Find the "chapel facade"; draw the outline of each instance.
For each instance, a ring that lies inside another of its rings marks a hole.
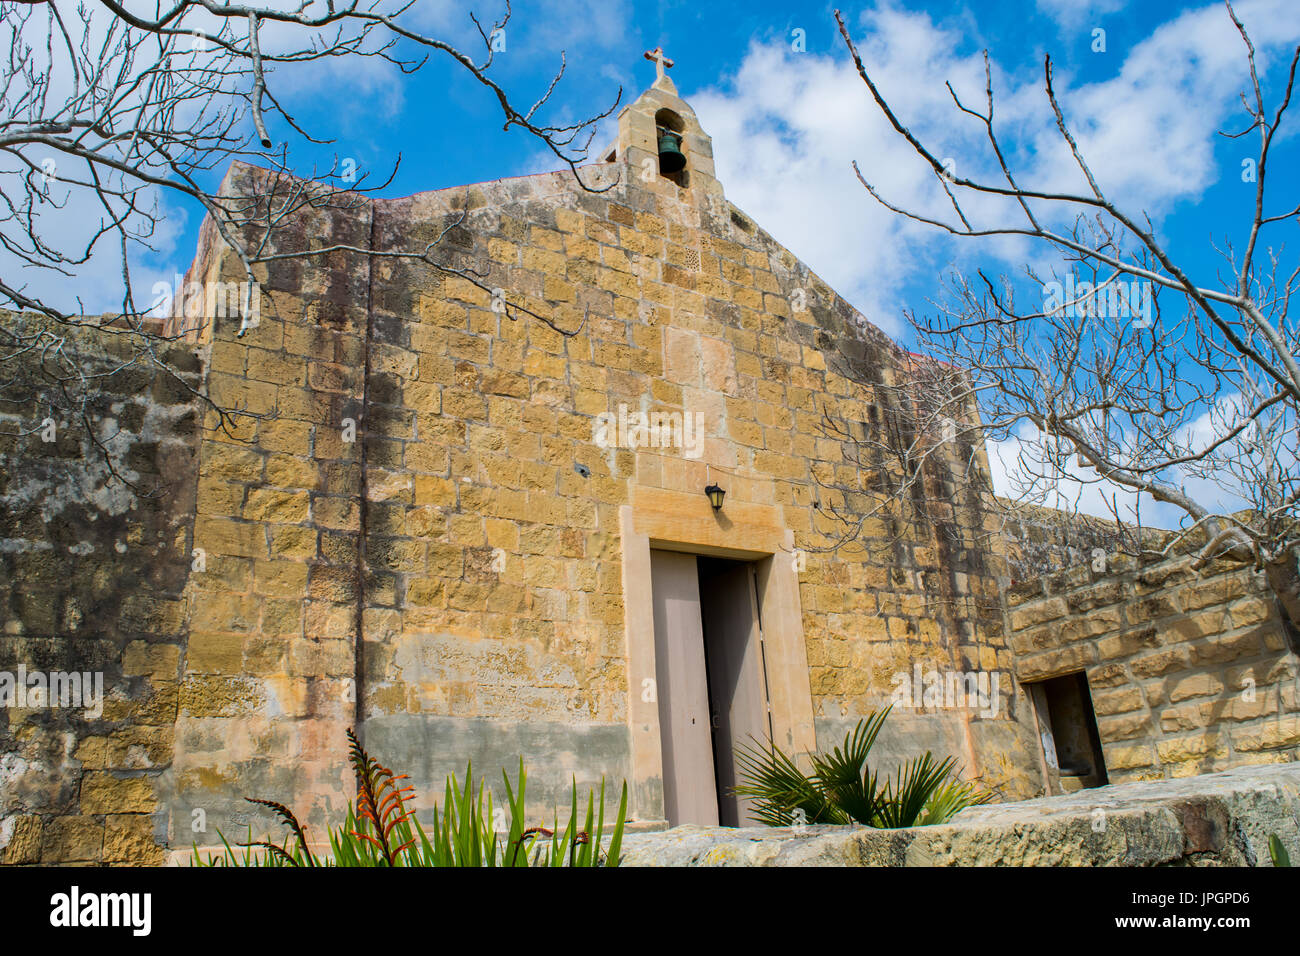
[[[219,698],[177,722],[174,771],[181,810],[212,798],[183,784],[214,772],[235,784],[224,797],[269,790],[345,801],[344,729],[362,726],[366,745],[431,795],[470,758],[491,777],[525,757],[541,804],[561,800],[574,776],[580,787],[626,779],[637,824],[741,822],[731,745],[769,737],[794,754],[838,741],[860,716],[888,704],[902,674],[1010,671],[996,606],[999,570],[978,485],[951,473],[933,476],[949,502],[920,517],[870,518],[845,549],[843,520],[885,489],[848,465],[844,442],[823,418],[881,430],[896,417],[911,359],[724,196],[706,132],[664,74],[619,116],[618,141],[581,172],[536,175],[379,201],[282,231],[276,242],[363,246],[385,253],[441,236],[453,272],[406,260],[331,254],[328,270],[291,259],[266,271],[260,325],[239,338],[233,321],[209,325],[213,397],[261,416],[253,434],[204,435],[194,542],[213,561],[251,561],[251,574],[232,589],[220,573],[192,576],[188,665]],[[879,748],[901,758],[932,747],[1013,795],[1035,791],[1035,740],[1009,679],[983,705],[898,709]],[[213,239],[194,274],[214,280],[233,267]],[[264,189],[257,169],[236,168],[229,186]],[[662,169],[666,136],[681,168]],[[345,441],[348,419],[362,437]],[[725,493],[715,509],[706,488]]]

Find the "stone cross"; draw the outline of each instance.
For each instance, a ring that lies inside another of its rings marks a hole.
[[[672,68],[675,62],[665,56],[660,45],[652,51],[648,51],[644,53],[645,59],[656,62],[657,74],[656,81],[663,79],[665,75],[664,71],[665,67]]]

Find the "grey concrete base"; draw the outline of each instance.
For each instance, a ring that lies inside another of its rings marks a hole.
[[[369,718],[365,727],[365,747],[377,761],[409,777],[403,782],[415,788],[410,805],[427,827],[432,824],[432,805],[445,806],[446,782],[453,774],[462,787],[468,763],[472,761],[475,785],[486,784],[496,808],[505,800],[503,769],[517,788],[520,756],[524,757],[527,774],[526,807],[530,826],[566,819],[576,781],[580,813],[585,811],[589,793],[598,794],[604,778],[606,822],[616,818],[622,781],[629,776],[628,729],[619,724],[499,721],[404,714]],[[246,801],[247,796],[286,803],[318,838],[342,823],[355,791],[342,727],[326,738],[338,746],[337,753],[323,757],[317,770],[298,763],[257,758],[231,761],[208,773],[203,767],[164,774],[159,783],[160,801],[166,812],[159,815],[159,841],[170,838],[173,859],[187,860],[194,847],[220,846],[219,833],[234,842],[252,837],[282,839],[285,831],[272,812]],[[218,747],[200,735],[218,739],[223,730],[192,721],[184,733],[204,745],[193,749],[211,753]],[[666,821],[653,818],[635,821],[628,829],[662,828]],[[203,810],[204,831],[193,833],[191,823],[196,809]]]
[[[493,793],[497,806],[505,798],[502,770],[517,787],[519,762],[522,755],[528,776],[526,792],[528,810],[540,820],[551,820],[557,808],[566,814],[572,798],[571,788],[576,781],[580,807],[585,808],[588,790],[597,793],[604,778],[607,815],[617,812],[621,782],[630,776],[629,735],[625,725],[459,719],[429,715],[403,714],[370,717],[366,722],[366,744],[371,753],[387,765],[409,775],[408,783],[415,787],[414,808],[419,811],[444,802],[445,783],[453,774],[463,786],[467,763],[472,761],[476,784],[483,781]]]
[[[625,841],[625,866],[1030,866],[1269,865],[1268,836],[1278,834],[1293,860],[1300,860],[1300,763],[1238,769],[1180,780],[1115,785],[1068,795],[966,809],[947,825],[899,830],[827,826],[764,828],[678,827],[659,833],[630,834]]]

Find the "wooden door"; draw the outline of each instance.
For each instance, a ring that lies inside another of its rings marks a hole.
[[[750,814],[753,802],[730,792],[739,782],[734,753],[736,747],[769,740],[771,732],[753,566],[749,564],[735,563],[706,580],[702,614],[711,698],[720,823],[730,826],[759,825]]]
[[[693,555],[651,550],[651,564],[655,645],[656,687],[661,731],[665,814],[670,825],[684,824],[716,825],[719,819],[712,743],[697,564]]]

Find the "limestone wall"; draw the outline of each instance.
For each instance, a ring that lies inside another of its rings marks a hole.
[[[1132,545],[1141,534],[1143,540],[1159,539],[1161,532],[1121,525],[1114,521],[1006,499],[997,499],[998,534],[1006,541],[1009,584],[1013,585],[1095,561],[1099,554],[1104,558]]]
[[[186,846],[195,809],[207,812],[207,840],[253,821],[243,795],[289,800],[316,825],[337,814],[348,797],[343,729],[356,724],[377,756],[412,774],[421,805],[440,795],[444,778],[471,759],[491,783],[525,756],[538,809],[564,797],[573,776],[581,786],[631,777],[629,694],[641,679],[628,671],[618,509],[654,490],[700,498],[708,465],[727,487],[727,509],[757,508],[790,531],[802,558],[799,595],[818,739],[833,739],[862,714],[889,703],[895,676],[919,664],[948,671],[1001,670],[1001,702],[994,717],[951,707],[899,708],[879,746],[887,756],[913,757],[922,743],[957,757],[969,772],[1024,796],[1042,787],[1002,633],[996,585],[1000,556],[987,547],[983,498],[960,480],[959,453],[929,466],[933,504],[919,510],[901,502],[870,522],[847,552],[825,550],[844,529],[831,516],[889,497],[882,476],[848,467],[844,445],[823,427],[825,414],[880,430],[882,404],[897,403],[907,357],[733,205],[607,164],[585,170],[594,194],[558,173],[364,203],[346,214],[318,211],[280,231],[276,252],[347,243],[386,254],[441,238],[437,258],[462,276],[411,259],[336,254],[315,264],[286,260],[257,271],[265,296],[259,327],[238,338],[235,318],[211,322],[198,337],[210,342],[213,397],[251,414],[233,434],[205,433],[200,456],[195,544],[208,554],[208,571],[191,579],[192,624],[173,772],[163,783],[173,845]],[[700,414],[702,453],[596,442],[597,417],[621,408]],[[238,279],[236,265],[218,242],[208,242],[193,274]],[[257,192],[260,172],[236,166],[226,188]],[[849,361],[870,371],[865,383],[847,377]]]
[[[1300,667],[1272,597],[1252,569],[1219,560],[1196,572],[1190,555],[1139,566],[1133,559],[1109,557],[1106,572],[1095,571],[1091,562],[1016,585],[1007,592],[1007,627],[1016,657],[1015,674],[1022,683],[1082,670],[1086,672],[1111,782],[1179,777],[1251,764],[1294,761],[1300,754]]]
[[[422,807],[469,761],[491,784],[526,758],[534,813],[566,799],[568,785],[631,779],[637,820],[656,820],[656,779],[638,779],[633,709],[643,682],[632,661],[624,562],[627,509],[661,529],[707,521],[714,545],[752,525],[797,572],[797,616],[807,664],[786,683],[806,682],[817,747],[834,746],[863,714],[896,703],[876,753],[883,767],[934,749],[1010,799],[1044,790],[1035,714],[1021,684],[1081,668],[1089,673],[1112,780],[1181,775],[1297,755],[1295,667],[1276,617],[1247,571],[1217,566],[1201,581],[1182,564],[1096,574],[1078,547],[1108,540],[1073,534],[1052,515],[1031,516],[1010,533],[967,463],[988,475],[984,453],[957,441],[929,458],[910,498],[897,496],[889,429],[909,429],[909,358],[708,181],[704,193],[630,174],[631,163],[586,168],[590,193],[560,173],[304,212],[282,226],[268,252],[296,252],[345,245],[377,254],[337,252],[257,268],[262,318],[241,337],[236,314],[185,321],[193,347],[171,355],[234,419],[229,422],[131,367],[106,399],[133,470],[163,483],[163,494],[138,500],[113,489],[85,444],[5,438],[3,572],[7,663],[102,663],[110,696],[103,720],[6,709],[0,835],[6,861],[148,860],[274,824],[243,797],[284,800],[315,828],[339,819],[351,795],[344,730],[355,726],[376,756],[411,776]],[[600,419],[624,410],[699,415],[699,453],[598,438]],[[993,706],[897,694],[912,677],[997,676]],[[239,265],[208,224],[189,278],[200,282],[241,281]],[[224,188],[254,196],[272,187],[264,172],[236,165]],[[1070,559],[1072,569],[1013,587],[1005,612],[998,583]],[[95,335],[73,343],[100,366],[113,360],[113,339]],[[36,413],[31,387],[11,392],[11,420],[30,423]],[[711,477],[727,487],[727,507],[713,516],[701,492]],[[442,268],[392,254],[435,241]],[[844,516],[864,516],[844,545]]]
[[[172,355],[230,419],[130,366],[108,381],[108,409],[132,472],[159,480],[163,493],[138,500],[112,486],[83,441],[0,438],[5,521],[0,558],[6,662],[101,664],[113,693],[103,719],[2,710],[0,836],[5,861],[155,859],[275,824],[244,797],[287,802],[315,830],[339,820],[352,794],[344,731],[353,726],[377,758],[410,775],[422,808],[469,762],[492,784],[526,758],[532,812],[548,812],[569,789],[629,779],[638,823],[662,820],[661,781],[643,769],[658,740],[638,718],[645,673],[628,578],[634,537],[646,561],[651,537],[796,569],[772,605],[786,614],[780,694],[802,746],[833,746],[866,713],[896,704],[876,751],[883,768],[934,749],[1009,799],[1044,789],[1034,712],[1020,682],[1088,668],[1115,776],[1143,777],[1295,756],[1294,661],[1244,572],[1218,570],[1208,591],[1181,572],[1092,582],[1088,568],[1017,588],[1005,614],[999,582],[1033,575],[1106,536],[1082,537],[1048,515],[1029,515],[1009,532],[988,493],[987,456],[958,437],[931,455],[904,494],[890,446],[915,439],[914,356],[907,355],[724,196],[712,174],[711,145],[686,105],[660,84],[625,112],[613,160],[583,169],[585,191],[567,171],[303,211],[281,223],[263,253],[311,253],[255,267],[261,321],[241,335],[238,314],[176,315],[167,328],[193,345]],[[663,446],[608,432],[628,412],[692,417],[699,444]],[[691,174],[675,182],[653,174],[654,117],[669,107],[681,118]],[[242,282],[236,257],[206,222],[188,282]],[[282,201],[296,185],[236,163],[222,188],[256,205]],[[989,701],[898,694],[921,682],[995,678]],[[44,385],[7,390],[0,414],[30,425]],[[97,367],[113,363],[114,341],[100,334],[69,344]],[[726,507],[715,515],[702,495],[710,479],[726,486]],[[1250,675],[1260,696],[1246,708],[1230,698]]]
[[[167,833],[156,785],[170,763],[187,633],[183,591],[190,573],[198,406],[186,389],[200,385],[201,357],[188,347],[161,347],[158,357],[180,373],[179,380],[141,356],[128,332],[59,326],[6,314],[3,328],[37,347],[0,346],[4,382],[0,390],[0,782],[0,863],[160,862]],[[71,684],[63,683],[68,696],[16,699],[5,680],[24,675],[80,674],[101,682],[103,701],[88,707],[95,690],[77,700]]]
[[[212,400],[236,415],[224,428],[212,410],[207,411],[200,448],[193,544],[205,554],[206,568],[189,579],[189,648],[182,670],[174,761],[158,786],[168,844],[177,851],[218,842],[218,835],[272,832],[277,824],[245,801],[246,796],[282,800],[316,830],[340,820],[353,793],[345,730],[358,725],[355,692],[362,593],[360,551],[364,495],[362,411],[366,386],[371,267],[363,255],[336,253],[317,260],[288,260],[258,271],[261,320],[240,337],[238,314],[204,315],[199,323],[176,321],[212,352],[207,384]],[[306,209],[277,231],[284,250],[339,243],[366,248],[371,237],[371,208],[365,203],[346,209]],[[239,264],[207,222],[189,279],[201,283],[242,281]],[[241,188],[247,197],[266,197],[284,186],[253,174],[240,182],[238,166],[224,188]],[[380,565],[365,592],[378,602],[392,582]],[[377,536],[377,554],[386,554],[387,539]],[[383,345],[374,344],[375,361],[382,361]]]
[[[1041,788],[1026,700],[1011,680],[996,582],[1005,573],[979,482],[968,482],[968,459],[986,469],[982,454],[960,443],[929,459],[915,499],[895,495],[897,464],[881,456],[891,429],[908,428],[911,359],[722,195],[689,108],[662,91],[631,118],[647,122],[667,102],[687,118],[687,147],[696,161],[689,188],[643,172],[636,150],[584,171],[589,192],[560,172],[303,212],[282,222],[265,253],[357,248],[256,267],[261,321],[241,336],[237,314],[178,316],[168,327],[202,349],[207,392],[234,420],[204,409],[195,462],[167,473],[193,484],[165,504],[193,533],[175,546],[204,559],[166,579],[178,620],[160,614],[140,627],[150,643],[177,645],[166,739],[137,794],[159,844],[176,851],[274,825],[244,797],[283,800],[314,828],[339,819],[351,795],[344,729],[354,726],[377,757],[412,775],[419,806],[441,796],[445,776],[469,762],[491,782],[526,758],[536,813],[566,798],[569,785],[631,779],[637,820],[661,819],[654,777],[637,777],[631,706],[645,679],[629,665],[629,605],[624,601],[622,509],[643,509],[668,523],[705,520],[719,543],[747,519],[772,532],[773,559],[797,565],[798,656],[808,663],[781,677],[810,704],[809,745],[834,742],[862,715],[885,706],[912,668],[1003,676],[988,715],[953,701],[900,705],[877,745],[886,764],[934,748],[1011,797]],[[626,410],[698,416],[700,445],[694,452],[598,438],[599,420]],[[239,264],[208,222],[188,281],[241,282]],[[222,188],[261,203],[289,187],[260,170],[236,164]],[[113,587],[130,588],[153,559],[131,552]],[[870,468],[856,468],[845,431],[874,440]],[[713,516],[701,493],[711,477],[727,486],[727,507]],[[94,579],[93,571],[64,564],[54,572],[72,582]],[[434,265],[396,253],[432,244]],[[853,519],[883,505],[837,546]]]

